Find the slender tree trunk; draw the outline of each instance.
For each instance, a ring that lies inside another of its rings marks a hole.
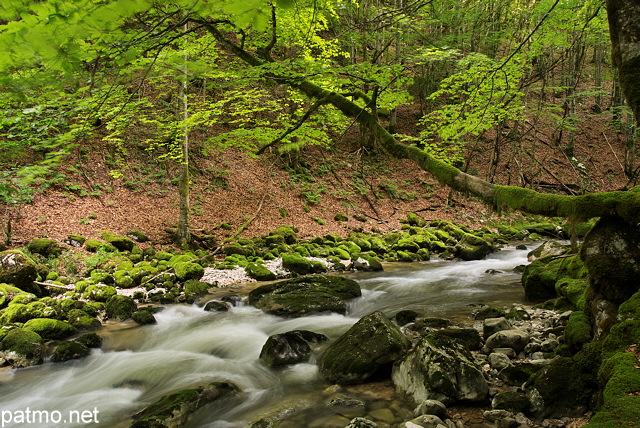
[[[189,165],[189,131],[186,125],[186,120],[188,117],[188,96],[187,92],[188,80],[188,56],[185,51],[184,60],[184,64],[182,74],[182,80],[179,85],[179,94],[180,114],[181,118],[185,123],[182,133],[183,133],[181,144],[182,157],[180,165],[180,173],[178,186],[179,196],[179,217],[176,240],[176,244],[180,247],[186,247],[190,242],[189,213],[190,208],[189,197],[189,186],[190,182]],[[188,24],[185,24],[184,32],[188,31]]]

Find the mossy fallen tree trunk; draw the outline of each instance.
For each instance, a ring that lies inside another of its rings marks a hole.
[[[630,222],[640,221],[640,191],[622,191],[590,194],[574,196],[540,193],[533,190],[515,186],[505,186],[497,185],[461,171],[448,163],[434,157],[417,147],[401,143],[378,121],[377,117],[345,95],[325,89],[309,80],[265,73],[265,77],[290,86],[316,101],[321,100],[323,104],[330,104],[347,116],[370,129],[376,128],[381,148],[395,158],[412,160],[441,183],[457,191],[477,197],[497,210],[511,209],[530,214],[537,214],[552,217],[563,217],[577,221],[606,216],[618,216]],[[201,22],[214,37],[237,57],[251,66],[257,67],[265,65],[267,61],[261,59],[230,40],[212,24]]]

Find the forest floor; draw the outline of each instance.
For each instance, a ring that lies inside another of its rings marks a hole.
[[[213,234],[219,239],[229,236],[248,223],[240,236],[249,238],[266,234],[283,224],[295,225],[301,238],[334,233],[345,235],[354,230],[386,232],[400,228],[408,212],[416,212],[428,219],[445,219],[474,227],[491,226],[503,221],[520,221],[521,216],[513,213],[498,214],[477,200],[449,191],[411,161],[393,159],[385,154],[366,151],[358,147],[356,129],[347,132],[330,148],[313,147],[293,156],[273,153],[255,157],[240,150],[229,149],[192,157],[193,183],[191,189],[191,229],[200,234]],[[101,143],[89,142],[78,150],[61,171],[61,182],[34,196],[33,202],[15,207],[0,207],[0,213],[12,219],[12,245],[21,245],[36,237],[48,237],[61,240],[73,233],[96,239],[105,229],[122,235],[133,229],[140,230],[157,243],[168,243],[166,231],[176,227],[178,216],[178,197],[175,183],[176,167],[158,160],[157,155],[141,149],[138,153],[129,152],[124,164],[117,165],[114,148]],[[543,191],[559,193],[618,190],[628,184],[623,170],[624,136],[610,127],[608,114],[595,114],[585,105],[581,125],[570,135],[539,123],[527,129],[506,129],[496,145],[494,135],[488,134],[482,141],[467,146],[465,170],[504,185],[522,185]],[[399,131],[414,136],[418,114],[413,108],[399,111]],[[494,175],[488,172],[496,153],[500,155]],[[336,213],[345,213],[349,219],[343,223],[333,220]],[[116,167],[123,176],[115,179],[110,173]],[[568,137],[574,146],[570,157],[567,153]],[[204,149],[195,139],[194,153]],[[223,223],[230,224],[230,229],[220,228]]]

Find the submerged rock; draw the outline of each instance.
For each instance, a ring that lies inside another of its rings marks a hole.
[[[457,342],[444,336],[428,335],[420,341],[408,355],[393,368],[392,378],[396,388],[409,396],[416,404],[428,399],[432,399],[447,403],[458,401],[472,401],[477,402],[486,400],[489,389],[488,384],[479,365],[475,362],[470,352]]]
[[[164,396],[159,400],[133,416],[134,420],[130,428],[167,427],[174,427],[183,426],[188,420],[191,414],[205,405],[224,397],[239,393],[239,388],[232,384],[225,382],[214,382],[210,384],[196,388],[182,390]]]
[[[351,279],[338,276],[322,275],[311,275],[303,277],[287,280],[259,287],[249,292],[248,303],[264,311],[275,315],[295,317],[315,312],[331,311],[341,313],[345,313],[348,300],[361,296],[361,289],[357,282]]]
[[[409,342],[396,325],[390,321],[380,312],[375,312],[362,318],[345,333],[327,348],[319,358],[319,367],[321,376],[329,382],[341,384],[353,384],[363,382],[401,358],[409,348]]]

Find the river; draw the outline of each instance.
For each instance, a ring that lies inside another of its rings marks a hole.
[[[207,313],[199,305],[168,305],[156,315],[157,325],[139,326],[132,322],[110,323],[98,333],[104,338],[103,347],[84,359],[0,372],[0,412],[14,418],[26,410],[44,412],[64,420],[81,420],[76,424],[22,424],[3,421],[3,426],[81,426],[126,427],[130,422],[130,415],[168,393],[214,381],[230,381],[245,391],[241,398],[232,398],[204,409],[196,415],[190,427],[246,427],[255,416],[277,408],[288,402],[314,403],[305,420],[292,422],[290,426],[328,427],[338,424],[345,416],[338,416],[324,404],[326,398],[322,393],[329,385],[318,377],[317,367],[313,361],[277,370],[264,367],[258,359],[262,346],[270,335],[297,329],[305,329],[325,334],[333,341],[361,317],[377,310],[391,316],[403,309],[412,309],[428,316],[449,318],[456,321],[469,321],[473,305],[488,304],[502,307],[523,302],[524,296],[519,274],[512,271],[516,266],[526,264],[528,251],[508,247],[479,261],[441,261],[385,264],[385,272],[347,274],[360,283],[364,295],[351,303],[347,315],[327,314],[289,319],[268,315],[252,307],[239,305],[228,312]],[[404,406],[401,402],[388,402],[378,406]],[[85,420],[77,417],[84,412]],[[370,408],[376,408],[375,398]]]

